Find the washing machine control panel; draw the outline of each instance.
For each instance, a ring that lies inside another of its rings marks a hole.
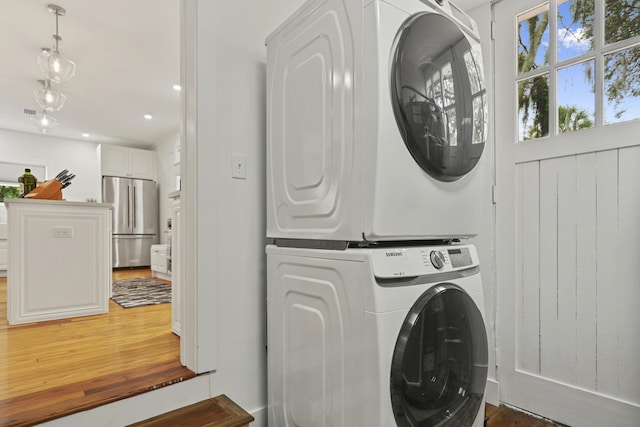
[[[434,250],[430,252],[430,259],[431,263],[435,268],[439,270],[443,268],[446,262],[446,259],[444,254],[443,251],[439,250]]]
[[[381,248],[372,250],[372,263],[375,277],[382,278],[418,276],[453,271],[463,270],[475,267],[479,265],[476,248],[472,245],[454,246],[412,247],[400,248]]]
[[[470,252],[468,248],[452,248],[447,250],[451,262],[451,266],[454,268],[464,267],[468,266],[473,265],[473,260]]]

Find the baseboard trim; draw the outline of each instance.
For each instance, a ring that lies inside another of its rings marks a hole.
[[[164,280],[171,281],[172,279],[171,274],[161,272],[152,270],[151,272],[153,278],[157,278],[156,277]]]
[[[486,402],[491,404],[495,406],[499,406],[500,402],[499,395],[499,383],[497,380],[489,378],[487,380],[487,384],[485,394],[485,398]]]
[[[268,409],[265,405],[265,407],[259,408],[249,412],[254,417],[254,421],[250,425],[250,427],[267,427],[268,413]]]

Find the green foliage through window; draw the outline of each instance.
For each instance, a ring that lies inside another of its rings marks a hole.
[[[593,127],[593,122],[586,111],[575,106],[559,106],[558,111],[559,132],[572,132],[577,130],[589,128]]]
[[[0,185],[0,202],[6,198],[18,198],[19,196],[19,187],[17,186],[10,186]]]
[[[605,0],[604,22],[596,22],[595,6],[600,0],[568,0],[558,3],[557,18],[557,28],[550,28],[548,4],[543,4],[519,16],[517,33],[518,53],[518,74],[529,74],[517,82],[518,115],[521,122],[519,136],[520,141],[549,136],[549,113],[555,111],[557,115],[557,132],[561,133],[594,127],[594,108],[603,112],[604,124],[640,118],[640,56],[640,43],[636,40],[640,33],[640,0]],[[549,87],[549,76],[561,69],[565,71],[556,84],[572,79],[575,83],[572,88],[576,96],[583,95],[576,105],[563,105],[566,101],[575,102],[567,92],[561,93],[559,87]],[[594,105],[596,78],[604,89],[603,105]],[[604,58],[603,75],[598,76],[595,71],[596,57]],[[549,46],[549,31],[557,35],[558,44]],[[600,34],[602,50],[596,52],[595,34]],[[549,105],[550,91],[554,91],[557,105]],[[589,99],[584,94],[588,91],[594,95]],[[579,67],[583,68],[581,72],[573,72]],[[600,33],[596,28],[605,28]],[[575,56],[576,62],[571,61]]]

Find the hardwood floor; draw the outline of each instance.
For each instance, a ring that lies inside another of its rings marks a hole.
[[[16,426],[31,425],[110,402],[195,376],[193,372],[179,365],[179,338],[171,332],[171,303],[124,309],[110,300],[109,313],[105,314],[21,325],[9,326],[6,317],[6,278],[0,278],[0,426]],[[148,269],[120,270],[113,273],[113,279],[151,276]]]
[[[486,422],[486,427],[511,427],[515,426],[522,427],[557,427],[560,425],[533,417],[502,405],[498,407],[493,405],[487,404],[485,413],[488,418]]]

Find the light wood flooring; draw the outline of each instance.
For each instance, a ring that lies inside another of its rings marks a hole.
[[[109,313],[61,320],[9,326],[6,317],[6,278],[0,278],[0,426],[25,426],[56,418],[130,396],[195,376],[193,372],[179,365],[179,338],[171,332],[171,303],[124,309],[110,300]],[[113,278],[151,277],[149,269],[115,270]]]

